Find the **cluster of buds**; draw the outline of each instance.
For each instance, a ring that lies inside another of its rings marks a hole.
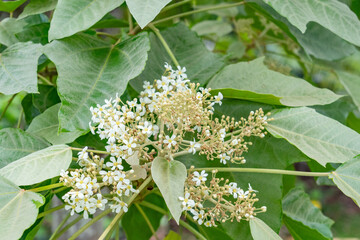
[[[208,175],[203,169],[200,174],[197,170],[188,176],[185,186],[185,196],[178,199],[182,202],[183,210],[191,213],[195,221],[200,225],[204,223],[205,227],[217,226],[215,222],[225,222],[229,220],[232,222],[235,220],[239,222],[243,220],[249,221],[250,219],[255,217],[257,213],[264,212],[266,211],[266,207],[257,208],[253,205],[259,200],[255,197],[257,191],[252,189],[250,185],[246,191],[237,186],[237,183],[231,182],[227,179],[219,178],[216,177],[217,170],[212,170],[212,178],[207,186],[207,179]]]
[[[187,77],[185,68],[178,67],[174,69],[169,65],[165,64],[165,72],[161,79],[156,80],[152,83],[144,82],[144,88],[139,97],[124,103],[117,94],[114,99],[105,100],[105,104],[90,108],[92,118],[89,124],[90,129],[93,134],[99,134],[100,138],[107,140],[106,151],[110,156],[106,161],[102,158],[89,152],[86,146],[78,155],[78,164],[83,168],[61,173],[61,181],[72,189],[62,197],[67,204],[65,209],[71,209],[71,214],[84,212],[84,219],[99,209],[103,210],[108,202],[113,212],[128,211],[126,200],[138,192],[133,186],[132,181],[147,177],[151,162],[158,156],[165,157],[170,161],[180,155],[197,153],[201,155],[206,155],[208,160],[219,159],[221,163],[246,163],[242,155],[252,143],[245,141],[245,137],[256,136],[262,138],[266,134],[264,127],[267,123],[267,117],[261,109],[251,112],[248,118],[242,118],[237,121],[233,118],[223,116],[219,119],[213,117],[215,104],[221,105],[223,96],[219,91],[214,97],[210,94],[211,89],[203,88],[198,84],[192,83]],[[215,221],[219,221],[248,219],[256,214],[256,209],[251,206],[256,200],[254,191],[250,189],[245,192],[230,193],[237,184],[233,183],[219,186],[220,179],[213,177],[210,187],[206,187],[204,173],[194,172],[188,180],[187,194],[183,200],[191,198],[194,204],[185,204],[183,209],[191,211],[200,224],[207,218],[206,225],[210,226],[215,225]],[[209,201],[216,205],[213,209],[203,208],[202,201]],[[123,165],[125,160],[133,169],[125,173]],[[230,195],[234,196],[237,201],[224,201]],[[103,196],[100,190],[103,186],[109,192]]]
[[[132,174],[132,169],[128,172],[123,171],[122,160],[121,158],[110,157],[110,161],[104,163],[104,159],[92,153],[87,152],[87,146],[82,151],[78,153],[78,164],[83,168],[72,171],[61,171],[60,175],[60,179],[66,187],[71,187],[71,190],[65,194],[62,198],[66,204],[65,207],[66,210],[71,210],[70,214],[72,215],[76,212],[79,213],[83,213],[83,216],[86,220],[90,214],[94,214],[97,209],[104,210],[107,203],[110,202],[110,207],[115,212],[119,213],[122,208],[125,213],[128,210],[127,205],[123,200],[124,197],[128,197],[136,191],[133,186],[128,176]],[[107,186],[110,191],[109,197],[104,197],[99,189],[104,186]]]

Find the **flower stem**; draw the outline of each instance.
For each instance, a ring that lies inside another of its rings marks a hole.
[[[61,209],[65,207],[65,204],[61,204],[63,205],[60,205],[56,207],[50,209],[41,213],[37,216],[37,219],[41,218],[51,213]]]
[[[90,221],[88,222],[82,227],[74,234],[68,239],[70,240],[74,240],[83,232],[89,227],[93,224],[99,220],[103,217],[107,215],[111,212],[111,209],[107,209],[95,217]]]
[[[140,213],[143,217],[146,222],[152,233],[155,238],[155,239],[159,240],[157,235],[149,219],[143,210],[139,205],[140,204],[134,204],[137,209],[138,209]]]
[[[149,28],[154,32],[161,42],[167,52],[171,58],[173,62],[176,66],[180,66],[180,65],[176,59],[173,53],[169,47],[165,40],[158,29],[152,24],[150,24],[152,23],[148,24]]]
[[[51,82],[46,78],[40,74],[38,73],[37,75],[42,81],[48,85],[53,86],[54,86],[56,85]]]
[[[70,228],[78,222],[84,217],[80,216],[79,216],[63,228],[59,233],[54,236],[52,240],[56,240],[57,239],[62,235]]]
[[[184,221],[180,219],[179,224],[184,227],[192,233],[199,239],[204,240],[206,240],[206,238],[200,233],[190,225]],[[144,201],[143,200],[140,204],[140,205],[144,205],[143,206],[154,210],[165,215],[167,215],[167,212],[163,209],[151,203]]]
[[[288,170],[272,169],[252,168],[195,168],[193,169],[189,169],[189,171],[203,171],[201,170],[209,171],[216,170],[219,172],[242,172],[259,173],[280,174],[285,175],[306,176],[312,177],[329,176],[331,172],[314,172],[294,171]]]
[[[182,13],[165,18],[152,22],[152,24],[156,25],[157,24],[174,19],[174,18],[178,18],[190,15],[197,13],[203,12],[220,9],[229,8],[241,5],[245,3],[244,1],[241,2],[229,4],[223,4],[209,7],[203,8],[198,9]]]
[[[61,183],[50,184],[50,185],[39,187],[37,188],[29,189],[26,191],[39,192],[47,190],[56,188],[64,186],[63,185],[62,181]]]
[[[108,156],[109,152],[98,150],[87,149],[86,152],[91,152],[101,154],[107,154]],[[82,151],[84,150],[80,148],[70,147],[71,150],[78,151]]]
[[[67,221],[71,215],[69,214],[67,214],[67,215],[61,222],[57,227],[56,229],[51,236],[49,240],[53,240],[58,232],[60,231],[63,226]]]
[[[117,223],[123,214],[124,213],[123,208],[114,218],[110,224],[105,230],[99,238],[99,240],[104,240],[107,235]],[[135,199],[140,192],[152,181],[152,177],[150,175],[140,186],[137,192],[132,195],[127,204],[128,206],[129,208],[131,204]],[[73,239],[68,239],[71,240]]]
[[[10,105],[14,99],[16,97],[17,93],[13,95],[12,96],[8,101],[8,102],[5,107],[3,111],[0,116],[0,120],[4,117],[7,110]]]

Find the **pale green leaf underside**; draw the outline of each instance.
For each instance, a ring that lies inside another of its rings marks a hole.
[[[41,44],[34,44],[30,42],[24,43],[17,43],[9,47],[0,54],[0,92],[7,95],[17,93],[21,91],[25,91],[29,93],[37,93],[37,67],[38,59],[41,54]]]
[[[77,138],[85,133],[85,131],[81,131],[77,130],[70,132],[62,132],[58,133],[59,128],[58,113],[61,105],[60,103],[51,107],[46,110],[41,114],[33,119],[27,130],[27,132],[31,133],[37,136],[41,136],[54,145],[58,144],[71,143]]]
[[[303,224],[307,229],[306,232],[316,231],[321,234],[322,234],[323,238],[329,239],[333,237],[330,229],[333,221],[327,217],[323,215],[319,208],[315,207],[312,203],[308,195],[300,188],[294,188],[285,196],[282,202],[283,209],[283,213],[288,217],[295,221],[299,222],[299,224]],[[301,236],[303,232],[296,233]],[[296,227],[292,228],[296,231]],[[292,225],[292,222],[289,224]]]
[[[45,50],[45,54],[55,63],[59,76],[57,80],[58,90],[62,104],[59,114],[60,127],[68,131],[81,130],[86,130],[89,128],[88,124],[91,119],[90,107],[101,103],[105,100],[115,96],[116,93],[122,94],[126,87],[128,81],[141,73],[144,68],[147,58],[147,53],[149,50],[149,41],[146,34],[140,34],[115,46],[109,44],[103,41],[85,34],[80,34],[69,38],[52,42]]]
[[[297,108],[278,110],[273,111],[271,116],[275,119],[269,122],[266,128],[273,136],[285,138],[289,142],[294,145],[309,157],[315,160],[324,166],[328,163],[342,163],[352,158],[356,155],[360,154],[360,135],[351,129],[332,119],[318,113],[314,109],[303,107],[301,108]]]
[[[30,185],[41,182],[47,179],[59,176],[62,169],[66,170],[69,166],[72,160],[72,152],[69,146],[63,145],[55,145],[33,153],[22,158],[9,164],[3,168],[0,169],[0,176],[5,177],[19,186],[24,185]]]
[[[355,104],[358,108],[360,111],[360,76],[346,72],[342,71],[336,71],[338,78],[342,84],[353,100]]]
[[[250,219],[250,228],[251,234],[254,239],[255,240],[281,240],[281,238],[267,225],[260,219],[258,218],[252,218],[254,219]]]
[[[231,32],[232,31],[232,27],[231,24],[228,23],[223,21],[211,20],[206,20],[208,21],[203,21],[194,25],[192,28],[192,31],[194,31],[200,36],[211,34],[213,34],[219,37],[223,36]]]
[[[51,23],[49,33],[49,41],[56,39],[60,39],[65,37],[70,36],[80,31],[88,29],[90,27],[102,18],[105,14],[119,6],[125,1],[123,0],[59,0],[54,13]]]
[[[249,62],[242,62],[226,66],[210,80],[208,87],[212,89],[216,92],[220,91],[226,98],[234,98],[279,105],[292,106],[302,106],[321,105],[328,104],[335,101],[341,97],[326,89],[322,89],[314,87],[304,80],[295,77],[287,76],[275,71],[269,70],[263,63],[264,58],[262,57]]]
[[[44,204],[44,200],[41,195],[33,192],[27,191],[22,190],[12,182],[5,178],[0,175],[0,225],[1,239],[12,240],[16,240],[21,237],[23,232],[33,224],[36,220],[38,213],[38,207]]]
[[[155,18],[164,6],[165,7],[172,0],[126,0],[126,3],[131,13],[141,28],[143,28]]]
[[[331,173],[330,178],[332,178],[334,182],[343,193],[353,199],[358,206],[360,207],[360,156],[358,156],[345,163],[341,166],[335,171]]]
[[[265,2],[274,8],[278,12],[287,19],[303,33],[306,31],[307,25],[310,22],[316,22],[346,40],[360,47],[360,22],[355,13],[351,11],[347,5],[336,0],[305,0],[301,1],[287,0],[265,0]]]
[[[18,40],[15,35],[17,33],[23,30],[23,28],[26,24],[26,23],[22,21],[18,21],[17,19],[13,18],[4,18],[0,23],[0,43],[5,45],[8,46],[18,42]]]
[[[49,146],[49,143],[44,140],[29,133],[27,133],[20,129],[16,128],[8,128],[0,130],[0,168],[1,168],[12,162],[25,156],[31,153],[47,147]]]
[[[55,8],[57,4],[57,0],[31,0],[26,6],[23,11],[19,16],[19,19],[24,18],[28,16],[38,14],[52,10]]]
[[[166,203],[172,215],[178,224],[182,213],[181,202],[179,199],[180,196],[184,196],[184,185],[187,175],[186,168],[184,164],[180,162],[175,160],[169,161],[161,157],[156,157],[152,164],[151,170],[152,176],[160,191],[163,196]]]

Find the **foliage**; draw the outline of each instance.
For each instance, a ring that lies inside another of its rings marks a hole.
[[[0,1],[0,11],[10,15],[0,21],[0,93],[8,96],[5,104],[1,104],[0,126],[14,125],[14,114],[19,116],[17,127],[0,129],[0,230],[4,239],[26,239],[35,237],[45,215],[64,207],[70,214],[92,219],[69,239],[75,239],[94,223],[111,212],[116,215],[98,239],[109,239],[113,232],[123,229],[128,239],[148,239],[155,235],[164,217],[185,228],[198,239],[279,239],[280,227],[285,226],[294,239],[330,239],[337,236],[330,231],[334,222],[315,206],[307,192],[295,185],[294,176],[315,177],[318,184],[326,184],[339,189],[359,206],[360,198],[359,180],[360,170],[360,84],[359,57],[360,37],[359,5],[357,1],[317,0],[296,1],[286,0],[211,1],[167,0],[32,0]],[[55,193],[62,198],[64,205],[47,210]],[[65,218],[51,238],[56,238],[71,225]],[[164,239],[181,239],[181,233],[170,231]],[[308,163],[312,171],[298,171],[299,163]],[[12,111],[11,105],[18,104],[21,98],[21,112]]]

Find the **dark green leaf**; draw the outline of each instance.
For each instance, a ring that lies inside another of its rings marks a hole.
[[[314,87],[304,80],[284,75],[268,69],[263,63],[264,58],[259,58],[250,62],[242,62],[230,65],[224,68],[210,80],[208,85],[212,90],[216,89],[215,93],[220,91],[226,98],[234,98],[279,105],[294,106],[305,106],[323,104],[328,104],[335,101],[341,97],[326,89],[320,89]]]
[[[13,12],[15,10],[21,5],[25,2],[26,2],[26,0],[22,0],[8,1],[0,0],[0,11],[9,12]]]
[[[34,43],[40,43],[43,45],[47,44],[48,42],[48,37],[49,23],[43,23],[35,25],[28,27],[27,27],[22,31],[15,34],[19,41],[24,42],[31,41]]]
[[[40,150],[49,146],[49,143],[39,137],[34,136],[31,134],[25,132],[20,129],[7,128],[0,130],[0,168],[1,168],[12,162],[25,156],[33,152]]]
[[[58,90],[62,103],[59,114],[60,127],[68,131],[89,129],[88,124],[91,118],[90,107],[101,103],[106,99],[114,97],[116,93],[122,94],[126,87],[127,82],[141,73],[144,68],[149,48],[149,41],[146,34],[140,34],[115,46],[85,34],[80,34],[75,36],[61,40],[55,41],[48,45],[45,51],[46,55],[55,63],[59,76],[57,80]]]
[[[302,188],[293,188],[284,198],[282,204],[283,208],[283,212],[288,218],[284,219],[285,223],[289,230],[296,240],[304,240],[312,238],[317,239],[332,239],[331,226],[334,222],[330,219],[322,214],[320,210],[313,205],[308,195],[304,192]],[[290,217],[292,221],[288,221]]]
[[[23,11],[19,16],[19,19],[24,18],[30,15],[33,15],[45,12],[52,10],[56,7],[57,3],[57,0],[31,0],[26,6]]]
[[[207,50],[202,41],[198,38],[194,32],[190,31],[188,27],[181,23],[180,23],[175,26],[160,32],[161,33],[176,57],[180,65],[186,67],[188,78],[194,82],[198,82],[203,85],[220,69],[224,66],[224,63],[219,55],[213,53]],[[143,81],[149,81],[151,82],[155,79],[159,79],[164,72],[164,62],[168,62],[171,63],[171,59],[161,43],[154,34],[150,35],[151,48],[149,55],[149,59],[146,65],[145,69],[141,75],[130,82],[133,88],[139,92],[143,89]]]

